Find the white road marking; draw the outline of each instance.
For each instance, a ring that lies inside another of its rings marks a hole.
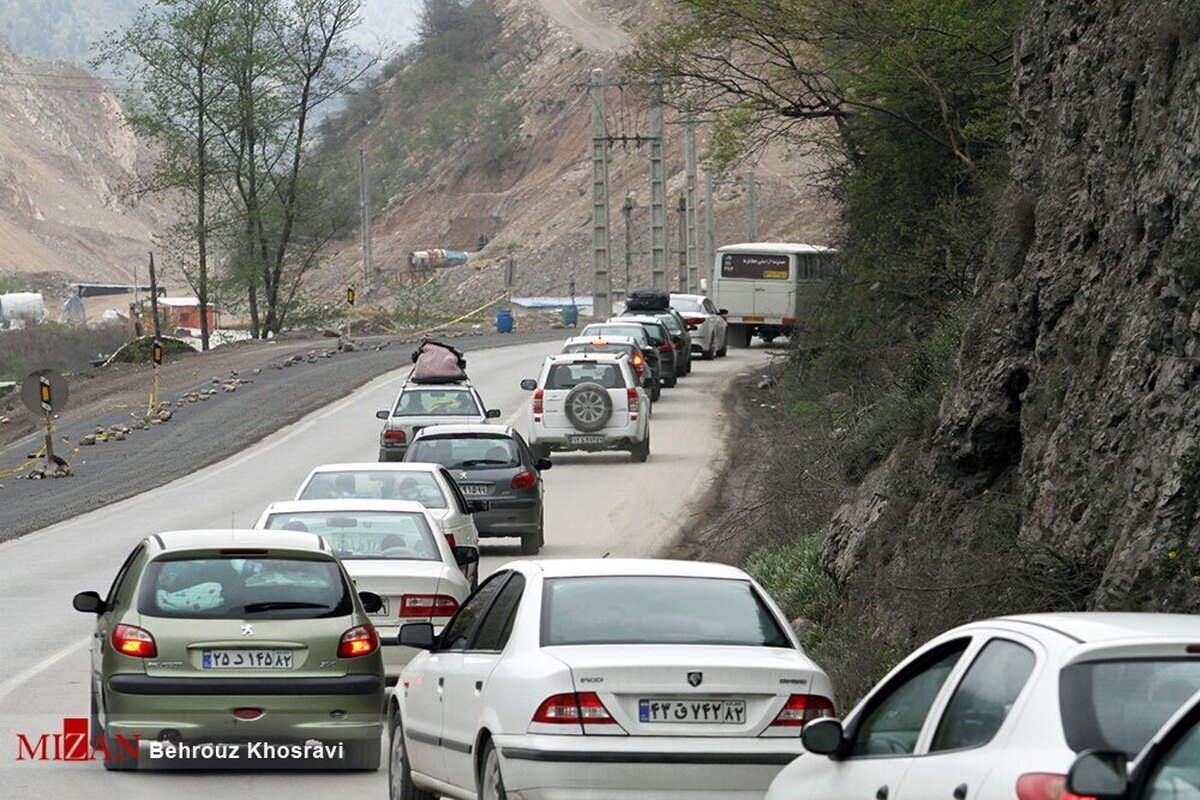
[[[0,702],[20,686],[84,647],[90,642],[91,637],[87,636],[63,648],[4,682],[0,684]]]

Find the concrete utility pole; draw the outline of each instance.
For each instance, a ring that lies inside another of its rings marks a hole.
[[[685,196],[680,195],[676,209],[678,218],[679,232],[678,268],[678,291],[685,294],[688,290],[687,285],[689,268],[688,259],[688,209]]]
[[[664,289],[668,288],[666,276],[667,250],[664,144],[664,111],[661,86],[655,86],[651,97],[650,122],[651,210],[651,283],[653,287]]]
[[[160,338],[160,331],[158,307],[158,295],[156,275],[153,253],[152,250],[149,254],[149,265],[151,304],[154,334],[156,340]],[[206,313],[206,309],[201,309],[201,313]]]
[[[747,190],[747,220],[748,242],[758,242],[758,214],[757,191],[755,173],[751,171],[746,174]]]
[[[627,195],[624,202],[623,208],[625,231],[625,266],[624,289],[627,296],[632,291],[633,237],[632,215],[635,206],[632,197]]]
[[[715,259],[715,229],[713,204],[714,200],[714,184],[712,174],[706,170],[705,177],[705,237],[706,261],[702,276],[708,279],[708,283],[711,288]]]
[[[372,280],[373,276],[371,246],[368,177],[364,149],[360,148],[359,152],[360,214],[361,240],[363,271],[362,283],[364,296],[368,295],[372,288]]]
[[[593,250],[592,256],[593,270],[593,315],[599,319],[606,319],[612,315],[611,293],[609,216],[608,197],[608,139],[605,121],[605,86],[603,70],[598,68],[592,70],[589,90],[592,102],[592,140]]]
[[[685,160],[687,221],[686,240],[687,286],[681,287],[681,291],[692,293],[698,290],[698,273],[697,206],[697,163],[696,140],[696,123],[693,117],[689,114],[686,126]]]

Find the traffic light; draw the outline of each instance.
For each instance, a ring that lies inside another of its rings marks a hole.
[[[355,287],[352,285],[347,287],[346,294],[346,298],[348,305],[353,306],[355,303],[356,292]]]

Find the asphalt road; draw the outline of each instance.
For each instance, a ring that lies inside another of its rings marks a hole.
[[[171,529],[251,525],[269,501],[289,498],[312,465],[325,462],[375,459],[378,424],[373,411],[388,406],[407,369],[374,380],[349,396],[288,426],[237,455],[168,484],[0,545],[0,624],[4,633],[0,664],[0,797],[108,797],[304,798],[386,797],[386,765],[376,773],[106,773],[99,763],[17,761],[17,735],[61,731],[63,717],[87,717],[88,642],[93,619],[71,609],[71,596],[83,589],[106,590],[125,554],[145,535]],[[729,359],[697,363],[692,374],[656,404],[652,420],[653,450],[647,464],[633,464],[625,454],[557,454],[554,468],[547,473],[546,544],[541,557],[654,555],[670,546],[681,533],[690,504],[700,499],[722,454],[722,391],[733,379],[765,361],[766,351],[731,351]],[[555,343],[540,343],[473,352],[470,371],[486,402],[522,425],[528,396],[517,387],[520,378],[534,376],[543,356],[558,351]],[[517,555],[516,540],[484,540],[482,575]]]

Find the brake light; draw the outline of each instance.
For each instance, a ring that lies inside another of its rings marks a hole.
[[[596,693],[591,692],[557,694],[547,698],[538,708],[533,718],[532,722],[559,725],[604,725],[615,724],[615,721],[609,713]]]
[[[347,630],[340,639],[337,652],[338,658],[351,658],[369,655],[379,649],[379,640],[378,635],[374,627],[370,625],[362,625]]]
[[[658,346],[658,350],[662,352],[668,352],[672,351],[673,347],[670,342],[665,342]]]
[[[798,695],[794,694],[789,697],[782,710],[778,714],[770,726],[801,727],[808,722],[821,718],[834,716],[834,707],[831,701],[823,696],[815,695]]]
[[[260,718],[263,714],[262,709],[252,708],[238,708],[233,711],[233,714],[236,718],[246,720],[254,720]]]
[[[454,534],[449,533],[444,535],[451,549],[453,549],[456,545],[456,539]]]
[[[684,322],[688,325],[693,325],[697,326],[702,325],[705,321],[705,317],[685,317]]]
[[[155,640],[149,632],[139,627],[119,623],[113,630],[112,637],[112,645],[117,652],[128,656],[140,658],[149,658],[156,657],[157,651]]]
[[[401,597],[399,617],[449,617],[454,615],[458,609],[458,603],[453,597],[439,594],[406,594]]]
[[[537,481],[537,477],[535,473],[531,471],[526,471],[516,474],[512,480],[510,488],[513,490],[528,490],[534,488]]]
[[[783,325],[793,325],[795,322],[795,316],[783,316],[781,321]]]
[[[400,444],[406,444],[406,433],[402,430],[387,429],[382,433],[382,438],[385,443]]]
[[[627,404],[629,413],[636,412],[638,404],[638,392],[636,388],[627,388]]]
[[[543,408],[544,390],[539,388],[534,393],[532,403],[532,407],[534,415],[539,415],[543,413]]]
[[[1066,776],[1061,774],[1041,773],[1027,773],[1019,777],[1016,787],[1017,800],[1096,800],[1096,798],[1077,795],[1066,790]]]

